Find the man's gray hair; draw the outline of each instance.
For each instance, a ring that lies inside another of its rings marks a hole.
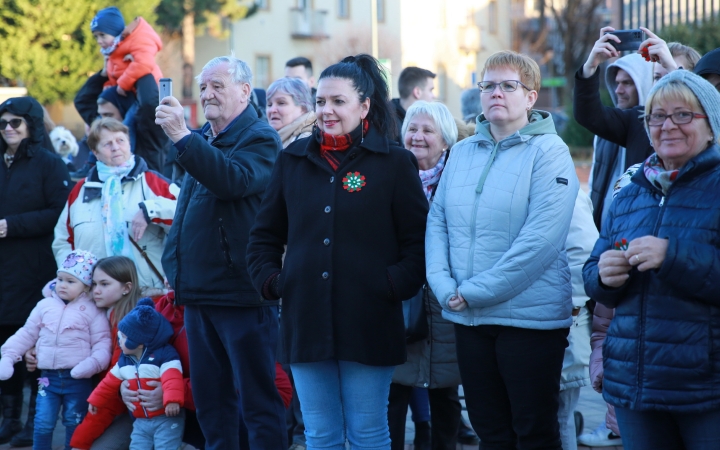
[[[309,88],[307,86],[301,79],[285,77],[275,81],[268,87],[266,97],[268,102],[277,93],[284,93],[290,96],[295,104],[303,109],[304,112],[313,111],[312,98]]]
[[[242,60],[232,55],[227,56],[222,56],[211,59],[208,63],[206,63],[199,75],[195,78],[199,85],[202,82],[205,72],[223,63],[227,63],[229,67],[228,72],[231,76],[232,82],[239,84],[248,83],[252,90],[252,80],[253,74],[248,64]]]
[[[443,104],[439,102],[435,102],[417,101],[408,108],[402,127],[401,140],[404,141],[404,137],[410,122],[417,114],[424,114],[430,117],[434,122],[449,150],[457,142],[458,132],[457,125],[454,118],[447,107]]]

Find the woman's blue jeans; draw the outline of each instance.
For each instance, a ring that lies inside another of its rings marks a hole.
[[[389,390],[395,366],[370,366],[354,362],[331,360],[318,362],[291,364],[297,394],[299,399],[304,420],[307,449],[344,450],[346,439],[350,444],[350,449],[390,450],[390,440],[387,413]]]
[[[63,409],[62,422],[66,429],[65,450],[71,450],[70,441],[76,427],[83,420],[88,409],[87,399],[93,390],[91,379],[75,379],[70,376],[70,370],[43,370],[38,380],[39,386],[36,405],[36,412],[34,423],[33,450],[51,450],[53,435],[61,405]]]
[[[720,410],[716,410],[697,413],[678,413],[663,411],[636,411],[616,406],[615,410],[621,434],[624,450],[673,450],[677,449],[698,450],[715,450],[720,449]]]

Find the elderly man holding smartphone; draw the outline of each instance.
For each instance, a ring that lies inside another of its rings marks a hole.
[[[156,120],[177,148],[177,161],[187,172],[182,187],[173,226],[169,234],[163,258],[163,267],[179,305],[185,305],[185,320],[190,356],[190,373],[198,420],[206,440],[206,450],[240,448],[239,423],[241,414],[248,431],[250,449],[287,449],[287,443],[283,405],[275,385],[275,352],[278,335],[278,302],[263,300],[253,287],[246,269],[245,254],[250,230],[281,146],[277,133],[266,123],[259,120],[257,111],[249,104],[252,74],[246,63],[230,55],[209,60],[198,77],[202,107],[208,122],[200,131],[192,132],[186,127],[182,107],[177,99],[171,96],[162,99],[156,111]]]

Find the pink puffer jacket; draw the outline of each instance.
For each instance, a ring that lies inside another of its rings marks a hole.
[[[35,346],[39,369],[71,369],[71,376],[76,379],[87,378],[107,368],[111,357],[111,345],[109,323],[104,311],[98,309],[89,295],[85,294],[66,305],[57,295],[54,290],[56,279],[44,286],[43,293],[46,298],[40,301],[32,311],[24,326],[6,341],[0,350],[0,379],[8,379],[13,373],[13,364],[21,360],[26,351]]]
[[[602,393],[602,384],[604,372],[602,350],[607,331],[614,316],[615,311],[604,306],[598,303],[595,307],[592,324],[591,345],[592,351],[590,359],[590,377],[593,388],[599,393]],[[606,414],[606,427],[618,435],[620,435],[613,405],[608,404],[608,410]]]

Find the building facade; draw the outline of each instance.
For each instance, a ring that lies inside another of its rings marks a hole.
[[[666,26],[681,24],[696,24],[706,20],[717,20],[720,16],[720,0],[623,0],[620,23],[624,29],[631,29],[643,26],[653,30],[659,30]]]
[[[512,31],[511,27],[512,3],[501,0],[261,0],[259,11],[249,18],[230,24],[226,39],[218,39],[205,35],[196,38],[196,73],[210,58],[231,53],[248,62],[254,73],[253,87],[267,88],[272,81],[283,76],[286,61],[297,56],[304,56],[313,61],[315,77],[326,67],[349,55],[372,52],[372,1],[376,2],[377,20],[378,56],[388,67],[393,98],[397,96],[397,78],[403,67],[418,66],[437,73],[435,92],[439,100],[444,102],[455,116],[460,117],[460,93],[477,82],[478,71],[487,57],[495,51],[511,48]],[[204,122],[201,109],[199,121]],[[197,88],[193,97],[198,99]]]

